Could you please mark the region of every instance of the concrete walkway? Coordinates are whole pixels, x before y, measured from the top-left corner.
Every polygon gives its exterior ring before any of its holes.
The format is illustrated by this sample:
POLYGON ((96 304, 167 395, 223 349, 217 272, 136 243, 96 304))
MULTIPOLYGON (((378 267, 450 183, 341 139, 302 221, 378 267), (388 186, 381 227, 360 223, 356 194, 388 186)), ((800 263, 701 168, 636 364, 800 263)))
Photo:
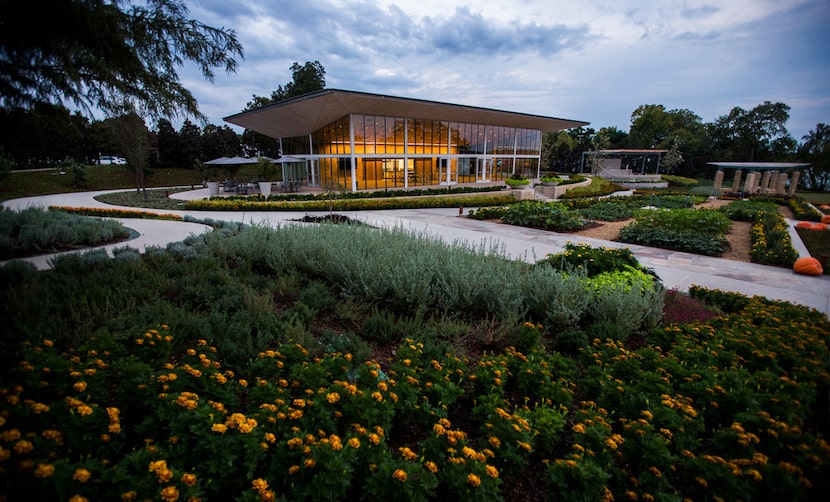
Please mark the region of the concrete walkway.
MULTIPOLYGON (((533 262, 548 254, 561 252, 568 242, 585 243, 596 247, 629 248, 643 265, 654 270, 667 287, 684 291, 693 285, 740 293, 750 296, 758 295, 808 306, 830 315, 830 276, 817 277, 798 274, 789 269, 702 256, 693 254, 587 238, 459 217, 458 208, 444 209, 391 210, 379 211, 338 211, 338 213, 376 226, 388 228, 399 227, 448 242, 463 242, 477 245, 496 246, 512 258, 533 262)), ((131 246, 142 251, 148 246, 165 246, 170 242, 180 241, 191 234, 205 231, 206 227, 198 224, 168 221, 123 219, 123 224, 141 234, 135 240, 109 247, 131 246)), ((275 212, 165 211, 158 212, 264 225, 275 227, 306 214, 295 212, 275 212)), ((110 191, 41 196, 6 201, 3 206, 19 210, 30 206, 45 207, 55 205, 93 207, 115 207, 93 200, 96 195, 110 191)), ((172 196, 182 200, 206 198, 207 189, 176 193, 172 196)), ((31 260, 47 268, 49 256, 31 260)), ((797 237, 793 242, 800 253, 807 253, 797 237)), ((309 212, 310 215, 324 215, 328 212, 309 212)))

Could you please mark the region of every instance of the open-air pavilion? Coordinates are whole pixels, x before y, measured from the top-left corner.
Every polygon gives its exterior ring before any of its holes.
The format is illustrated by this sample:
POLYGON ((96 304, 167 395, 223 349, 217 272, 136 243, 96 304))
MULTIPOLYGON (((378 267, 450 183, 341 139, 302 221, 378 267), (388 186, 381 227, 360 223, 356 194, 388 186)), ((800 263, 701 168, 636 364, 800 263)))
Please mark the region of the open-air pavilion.
POLYGON ((662 155, 668 152, 668 150, 645 149, 610 149, 606 150, 591 150, 583 152, 580 167, 580 172, 584 172, 586 163, 595 165, 598 169, 612 177, 627 177, 639 175, 656 175, 660 174, 662 155), (590 158, 594 162, 586 162, 590 158))
POLYGON ((801 169, 811 165, 807 163, 759 162, 710 162, 707 164, 716 166, 718 170, 715 175, 714 186, 715 190, 721 193, 728 192, 738 193, 742 195, 768 194, 793 196, 796 191, 801 169), (724 187, 723 183, 725 174, 724 170, 731 170, 735 170, 731 186, 724 187), (743 188, 740 187, 744 171, 748 171, 744 180, 743 188), (792 178, 788 175, 792 171, 792 178))

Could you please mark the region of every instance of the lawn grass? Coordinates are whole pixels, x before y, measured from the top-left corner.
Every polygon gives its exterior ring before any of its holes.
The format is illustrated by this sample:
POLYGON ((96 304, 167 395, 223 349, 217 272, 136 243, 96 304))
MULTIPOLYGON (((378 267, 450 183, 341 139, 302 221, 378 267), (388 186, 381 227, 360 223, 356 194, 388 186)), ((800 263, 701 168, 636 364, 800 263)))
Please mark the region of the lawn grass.
MULTIPOLYGON (((93 165, 86 166, 87 180, 84 184, 74 187, 72 177, 69 173, 61 174, 60 169, 29 171, 13 171, 0 185, 0 201, 23 197, 52 194, 115 189, 130 189, 136 186, 133 173, 123 166, 102 166, 93 165)), ((193 169, 175 168, 160 168, 153 171, 146 181, 147 188, 202 185, 203 177, 201 172, 193 169)), ((242 166, 236 175, 237 179, 253 179, 257 173, 257 166, 242 166)))
POLYGON ((147 190, 147 199, 145 200, 144 196, 136 190, 103 194, 95 197, 97 201, 118 206, 166 210, 180 210, 185 208, 185 201, 170 198, 169 195, 178 192, 189 190, 189 188, 172 188, 170 189, 161 189, 147 190))

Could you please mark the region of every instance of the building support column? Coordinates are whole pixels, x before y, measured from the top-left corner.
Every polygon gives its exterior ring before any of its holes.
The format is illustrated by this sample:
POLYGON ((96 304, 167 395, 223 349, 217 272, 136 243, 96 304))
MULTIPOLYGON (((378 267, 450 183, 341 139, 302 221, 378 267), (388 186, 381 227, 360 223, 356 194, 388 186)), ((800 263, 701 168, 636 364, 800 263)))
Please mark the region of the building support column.
POLYGON ((789 188, 787 192, 788 196, 794 196, 796 192, 797 186, 800 176, 800 171, 794 171, 791 179, 789 188))
POLYGON ((740 188, 740 183, 742 176, 742 170, 738 169, 735 173, 733 181, 732 190, 734 192, 738 192, 740 188))
POLYGON ((356 171, 355 141, 354 140, 354 122, 353 117, 351 114, 349 117, 350 141, 350 148, 351 190, 352 192, 356 192, 358 188, 357 182, 356 171))

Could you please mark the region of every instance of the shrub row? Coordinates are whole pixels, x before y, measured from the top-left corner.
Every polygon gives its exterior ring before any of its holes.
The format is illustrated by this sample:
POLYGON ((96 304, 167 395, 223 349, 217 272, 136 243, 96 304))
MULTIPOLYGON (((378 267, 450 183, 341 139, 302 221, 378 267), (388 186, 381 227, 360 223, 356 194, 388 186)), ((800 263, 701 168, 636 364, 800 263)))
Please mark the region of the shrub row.
POLYGON ((511 195, 480 195, 478 196, 414 197, 395 198, 397 197, 356 199, 336 199, 329 201, 319 199, 304 201, 267 201, 257 198, 217 198, 189 201, 185 204, 185 209, 196 210, 249 211, 323 211, 334 210, 338 211, 437 208, 492 206, 511 204, 517 200, 511 195))
POLYGON ((49 210, 88 216, 93 216, 111 218, 160 219, 161 220, 182 221, 184 217, 174 214, 162 214, 149 211, 129 210, 114 208, 73 207, 71 206, 50 206, 49 210))
POLYGON ((792 245, 788 224, 783 216, 778 213, 769 213, 761 211, 757 216, 751 230, 752 246, 750 252, 750 256, 753 262, 769 265, 777 265, 791 268, 799 254, 792 245))

